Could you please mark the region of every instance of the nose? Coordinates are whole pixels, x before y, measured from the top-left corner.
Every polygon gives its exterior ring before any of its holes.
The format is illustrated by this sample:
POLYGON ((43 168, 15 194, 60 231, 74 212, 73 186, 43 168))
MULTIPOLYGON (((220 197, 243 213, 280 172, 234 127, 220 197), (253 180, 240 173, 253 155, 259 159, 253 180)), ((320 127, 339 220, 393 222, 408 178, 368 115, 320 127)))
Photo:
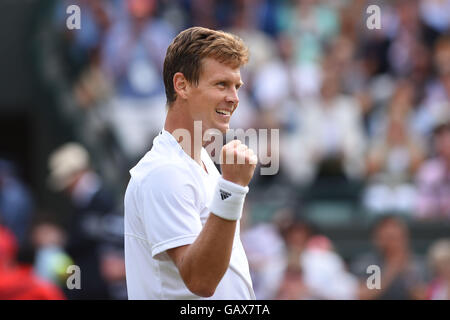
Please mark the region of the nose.
POLYGON ((232 87, 227 93, 226 100, 226 102, 231 104, 234 106, 236 106, 238 104, 239 100, 238 93, 236 88, 232 87))

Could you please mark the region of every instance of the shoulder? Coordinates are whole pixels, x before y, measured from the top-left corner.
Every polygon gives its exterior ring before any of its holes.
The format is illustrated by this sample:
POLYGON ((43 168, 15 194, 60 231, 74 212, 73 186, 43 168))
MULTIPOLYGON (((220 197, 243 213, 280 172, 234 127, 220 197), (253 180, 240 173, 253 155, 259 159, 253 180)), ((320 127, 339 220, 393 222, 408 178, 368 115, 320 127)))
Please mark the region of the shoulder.
POLYGON ((197 204, 199 199, 201 199, 201 190, 196 179, 189 170, 189 167, 183 166, 176 162, 169 161, 152 167, 144 173, 140 172, 141 176, 132 175, 132 186, 129 186, 129 191, 137 202, 148 208, 154 208, 169 205, 173 208, 178 204, 184 203, 183 207, 189 204, 197 204))
POLYGON ((170 144, 165 142, 161 137, 157 137, 154 141, 152 149, 148 152, 142 158, 130 171, 130 173, 134 180, 139 184, 157 177, 170 177, 181 173, 185 173, 189 172, 189 164, 179 155, 180 151, 173 148, 170 144))
POLYGON ((198 170, 194 170, 193 161, 184 152, 178 144, 175 139, 171 138, 168 134, 164 134, 155 138, 152 149, 139 161, 137 165, 130 170, 131 177, 133 188, 139 190, 143 190, 154 194, 158 194, 162 191, 171 191, 170 193, 178 189, 182 188, 187 191, 186 186, 197 188, 201 183, 201 178, 198 170))
POLYGON ((150 187, 156 189, 168 189, 178 186, 187 184, 194 183, 195 180, 192 172, 186 164, 179 161, 173 161, 169 160, 169 161, 160 162, 160 163, 152 166, 146 170, 141 170, 137 176, 137 180, 139 185, 148 188, 150 187))

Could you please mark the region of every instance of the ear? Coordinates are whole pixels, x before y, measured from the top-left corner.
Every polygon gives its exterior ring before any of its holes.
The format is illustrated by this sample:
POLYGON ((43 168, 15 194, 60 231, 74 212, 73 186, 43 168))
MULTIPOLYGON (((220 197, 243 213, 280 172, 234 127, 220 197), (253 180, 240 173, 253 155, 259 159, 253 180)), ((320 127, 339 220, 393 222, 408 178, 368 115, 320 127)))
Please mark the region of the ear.
POLYGON ((173 86, 176 93, 180 98, 185 99, 187 98, 188 92, 189 84, 187 80, 181 72, 178 72, 174 74, 173 79, 173 86))

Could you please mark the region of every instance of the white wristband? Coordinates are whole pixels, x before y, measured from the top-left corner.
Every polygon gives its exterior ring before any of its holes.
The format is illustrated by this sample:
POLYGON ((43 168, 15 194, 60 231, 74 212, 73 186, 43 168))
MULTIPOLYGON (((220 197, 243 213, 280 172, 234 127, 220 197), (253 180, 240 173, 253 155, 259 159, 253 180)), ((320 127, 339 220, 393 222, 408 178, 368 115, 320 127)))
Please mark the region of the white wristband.
POLYGON ((242 186, 226 180, 220 177, 218 181, 211 201, 207 206, 210 212, 224 219, 229 220, 239 220, 242 214, 245 197, 249 190, 248 186, 246 187, 242 186))

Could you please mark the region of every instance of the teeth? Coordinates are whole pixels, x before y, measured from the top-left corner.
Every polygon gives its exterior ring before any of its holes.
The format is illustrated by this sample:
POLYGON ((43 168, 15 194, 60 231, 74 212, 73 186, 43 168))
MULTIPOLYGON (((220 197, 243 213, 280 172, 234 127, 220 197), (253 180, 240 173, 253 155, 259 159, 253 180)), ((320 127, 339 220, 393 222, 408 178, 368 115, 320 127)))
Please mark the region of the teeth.
POLYGON ((223 115, 227 115, 227 116, 231 115, 231 112, 226 110, 216 110, 216 112, 223 115))

